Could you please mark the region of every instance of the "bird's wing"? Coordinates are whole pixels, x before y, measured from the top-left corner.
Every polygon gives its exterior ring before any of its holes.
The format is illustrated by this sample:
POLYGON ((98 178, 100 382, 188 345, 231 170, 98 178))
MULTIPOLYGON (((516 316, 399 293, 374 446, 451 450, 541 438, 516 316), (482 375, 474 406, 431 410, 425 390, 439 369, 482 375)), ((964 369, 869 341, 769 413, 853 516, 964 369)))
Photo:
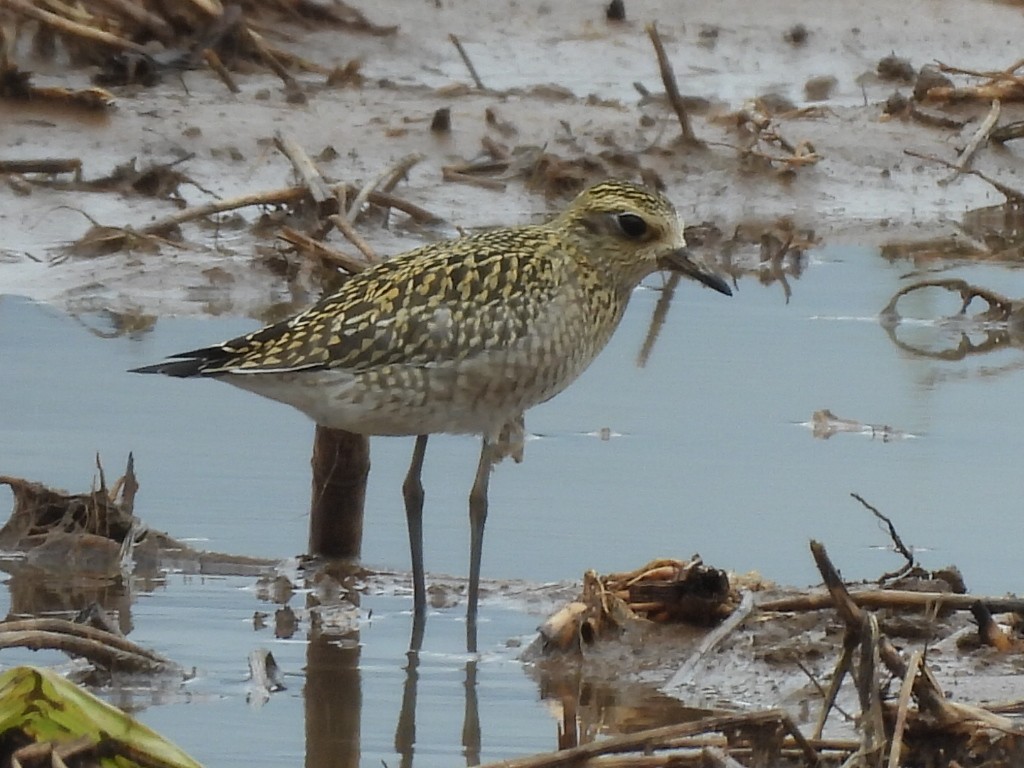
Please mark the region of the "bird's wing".
POLYGON ((139 370, 178 376, 269 373, 332 368, 357 371, 388 364, 428 365, 464 359, 494 348, 513 345, 554 310, 553 303, 567 274, 561 255, 542 227, 487 232, 457 241, 429 245, 390 259, 350 278, 337 292, 292 318, 218 345, 175 355, 178 359, 139 370))

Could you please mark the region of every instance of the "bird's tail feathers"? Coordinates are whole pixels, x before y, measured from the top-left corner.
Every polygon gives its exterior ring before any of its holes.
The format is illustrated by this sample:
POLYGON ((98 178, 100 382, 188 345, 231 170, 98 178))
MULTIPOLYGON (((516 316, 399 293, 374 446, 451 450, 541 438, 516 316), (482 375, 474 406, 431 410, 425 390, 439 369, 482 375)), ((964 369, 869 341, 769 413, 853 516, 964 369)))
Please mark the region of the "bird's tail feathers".
POLYGON ((221 375, 229 371, 224 364, 230 360, 230 352, 219 347, 215 346, 181 353, 174 355, 172 359, 159 363, 128 370, 133 373, 160 374, 181 378, 221 375))

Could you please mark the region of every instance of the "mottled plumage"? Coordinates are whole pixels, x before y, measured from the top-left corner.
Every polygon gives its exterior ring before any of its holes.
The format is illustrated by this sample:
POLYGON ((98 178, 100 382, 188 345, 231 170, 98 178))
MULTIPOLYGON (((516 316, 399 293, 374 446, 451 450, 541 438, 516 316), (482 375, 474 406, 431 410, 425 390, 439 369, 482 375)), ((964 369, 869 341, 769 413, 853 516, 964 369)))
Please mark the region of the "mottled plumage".
MULTIPOLYGON (((500 229, 418 248, 380 263, 350 278, 339 290, 293 318, 221 344, 176 355, 178 359, 137 370, 181 377, 210 376, 297 407, 321 425, 371 435, 425 435, 438 432, 483 434, 484 449, 473 494, 486 496, 486 479, 495 456, 493 446, 503 426, 517 419, 526 409, 555 395, 576 379, 606 344, 621 319, 632 292, 643 278, 658 269, 676 270, 728 295, 728 284, 685 253, 682 224, 671 204, 660 194, 629 183, 608 180, 581 193, 563 213, 546 224, 500 229)), ((477 566, 471 569, 470 615, 475 616, 477 566)), ((416 512, 407 488, 406 499, 411 521, 416 512)), ((473 517, 482 536, 484 510, 473 517)), ((421 585, 417 584, 417 612, 421 612, 421 585)))

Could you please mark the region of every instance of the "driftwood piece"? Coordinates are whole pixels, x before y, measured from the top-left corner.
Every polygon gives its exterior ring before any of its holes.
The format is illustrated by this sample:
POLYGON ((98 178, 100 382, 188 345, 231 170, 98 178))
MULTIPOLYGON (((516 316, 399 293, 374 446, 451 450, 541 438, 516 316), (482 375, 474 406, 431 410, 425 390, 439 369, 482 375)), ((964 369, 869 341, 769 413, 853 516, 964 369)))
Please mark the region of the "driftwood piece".
POLYGON ((311 554, 329 557, 357 558, 361 551, 366 483, 370 468, 370 449, 368 436, 316 425, 311 462, 312 469, 309 550, 311 554))
POLYGON ((121 636, 89 626, 55 618, 37 618, 12 621, 0 622, 0 648, 15 647, 25 647, 33 650, 54 649, 85 658, 103 669, 147 673, 175 671, 179 668, 171 661, 121 636))
POLYGON ((896 530, 895 526, 890 518, 882 513, 857 493, 850 493, 851 497, 857 500, 877 518, 886 525, 891 540, 896 551, 903 556, 906 561, 904 567, 895 572, 883 574, 878 580, 880 584, 892 579, 901 577, 915 567, 917 563, 914 556, 910 550, 904 543, 896 530))
POLYGON ((159 15, 148 10, 140 3, 130 0, 98 0, 99 3, 112 9, 122 16, 128 18, 152 34, 158 39, 165 43, 171 42, 176 36, 172 25, 159 15))
MULTIPOLYGON (((940 592, 921 592, 902 590, 879 590, 875 589, 847 593, 850 600, 856 607, 875 609, 881 608, 900 609, 969 611, 975 602, 980 602, 994 612, 1024 612, 1024 598, 1012 597, 982 597, 940 592)), ((816 592, 765 601, 757 606, 760 611, 781 612, 814 611, 836 607, 835 597, 827 592, 816 592)))

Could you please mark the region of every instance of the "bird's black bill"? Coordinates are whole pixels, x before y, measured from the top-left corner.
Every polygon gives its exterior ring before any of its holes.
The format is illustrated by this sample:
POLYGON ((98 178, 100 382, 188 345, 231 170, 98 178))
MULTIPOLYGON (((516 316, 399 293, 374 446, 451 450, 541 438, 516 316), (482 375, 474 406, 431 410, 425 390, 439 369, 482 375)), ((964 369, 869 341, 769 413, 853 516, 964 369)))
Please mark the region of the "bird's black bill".
POLYGON ((701 260, 695 257, 686 249, 682 248, 672 252, 661 258, 661 264, 664 269, 682 274, 699 282, 723 294, 731 296, 732 292, 731 288, 723 278, 713 271, 701 260))

